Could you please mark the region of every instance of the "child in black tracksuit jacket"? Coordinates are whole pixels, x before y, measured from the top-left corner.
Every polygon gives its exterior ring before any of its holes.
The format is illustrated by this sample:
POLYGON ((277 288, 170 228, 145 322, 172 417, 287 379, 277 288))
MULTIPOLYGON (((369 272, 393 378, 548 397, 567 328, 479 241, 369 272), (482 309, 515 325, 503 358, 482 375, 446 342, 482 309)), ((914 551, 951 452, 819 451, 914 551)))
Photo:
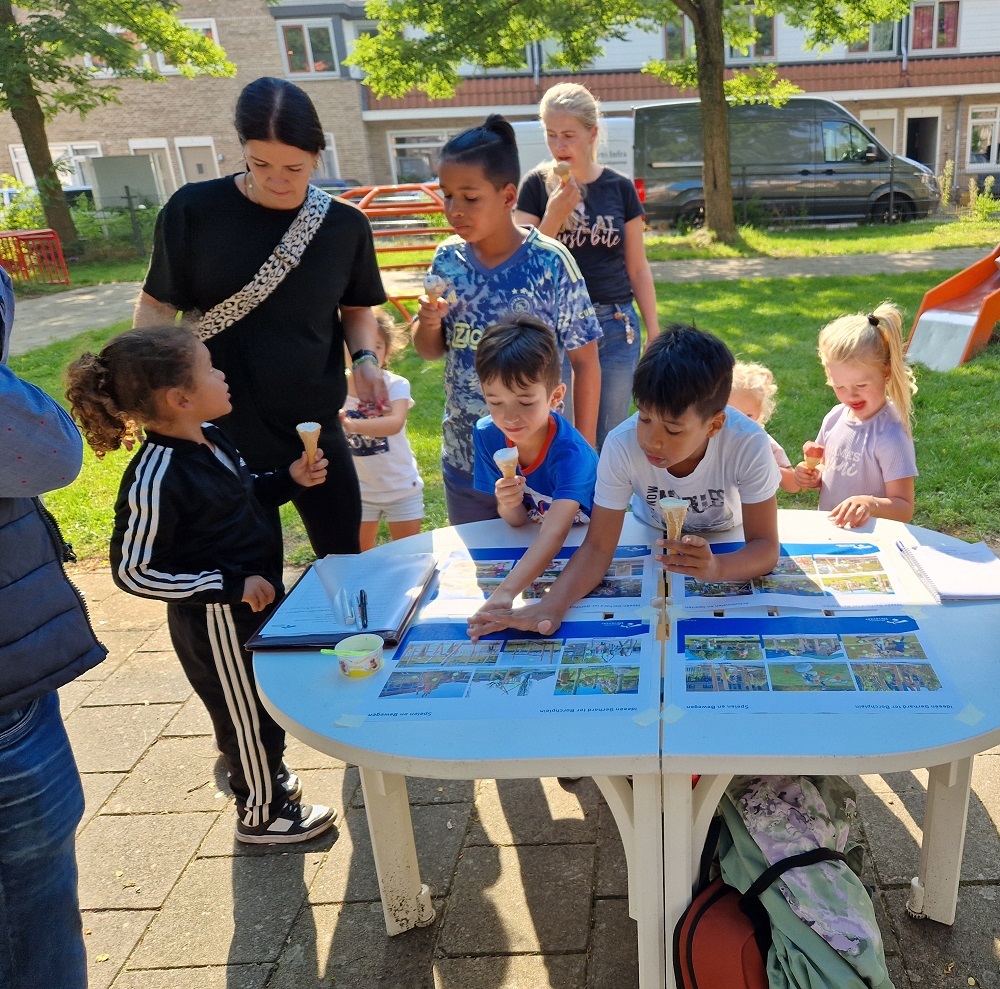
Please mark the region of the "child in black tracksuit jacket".
POLYGON ((147 436, 123 476, 116 505, 111 560, 114 583, 129 593, 166 601, 171 640, 188 679, 208 708, 238 806, 237 839, 253 843, 302 841, 331 827, 337 815, 327 807, 301 805, 299 779, 283 765, 284 733, 264 709, 257 694, 250 655, 242 646, 283 595, 281 535, 269 510, 289 500, 297 484, 308 487, 324 482, 327 463, 320 450, 311 464, 305 454, 288 469, 258 477, 250 474, 231 441, 207 420, 225 415, 231 408, 224 374, 213 367, 207 348, 183 328, 171 326, 128 331, 111 340, 98 355, 85 354, 70 367, 68 397, 89 443, 100 456, 126 442, 137 424, 147 436))

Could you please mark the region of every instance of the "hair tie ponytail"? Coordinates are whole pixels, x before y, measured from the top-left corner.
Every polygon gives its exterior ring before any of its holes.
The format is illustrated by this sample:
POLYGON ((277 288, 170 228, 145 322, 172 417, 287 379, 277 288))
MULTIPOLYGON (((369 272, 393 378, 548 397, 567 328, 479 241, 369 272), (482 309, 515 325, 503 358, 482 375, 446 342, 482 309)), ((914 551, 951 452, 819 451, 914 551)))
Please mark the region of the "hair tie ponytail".
POLYGON ((869 323, 872 327, 876 328, 880 327, 880 317, 874 314, 868 314, 867 319, 869 323))

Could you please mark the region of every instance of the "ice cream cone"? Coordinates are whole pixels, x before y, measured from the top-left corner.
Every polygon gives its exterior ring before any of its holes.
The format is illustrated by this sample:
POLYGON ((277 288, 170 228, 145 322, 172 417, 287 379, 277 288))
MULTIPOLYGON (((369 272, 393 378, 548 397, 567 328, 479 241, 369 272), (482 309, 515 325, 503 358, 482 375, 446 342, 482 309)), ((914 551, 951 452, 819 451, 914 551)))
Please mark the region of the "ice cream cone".
POLYGON ((813 470, 819 465, 822 460, 824 448, 818 444, 808 442, 803 445, 804 463, 807 468, 813 470))
POLYGON ((494 453, 494 459, 504 478, 512 478, 516 477, 519 455, 518 448, 515 446, 507 448, 502 448, 494 453))
POLYGON ((437 301, 447 292, 449 285, 448 281, 441 276, 429 270, 424 280, 424 289, 429 301, 432 305, 436 305, 437 301))
MULTIPOLYGON (((688 501, 680 499, 665 497, 660 499, 659 503, 664 524, 664 535, 667 540, 680 540, 685 517, 688 506, 688 501)), ((674 554, 675 550, 666 549, 667 555, 674 554)))
POLYGON ((559 178, 562 185, 564 185, 569 181, 571 173, 571 167, 567 161, 560 161, 555 164, 553 170, 554 174, 559 178))
POLYGON ((297 424, 296 429, 306 452, 308 462, 311 466, 315 460, 320 435, 321 427, 319 423, 313 422, 305 422, 297 424))

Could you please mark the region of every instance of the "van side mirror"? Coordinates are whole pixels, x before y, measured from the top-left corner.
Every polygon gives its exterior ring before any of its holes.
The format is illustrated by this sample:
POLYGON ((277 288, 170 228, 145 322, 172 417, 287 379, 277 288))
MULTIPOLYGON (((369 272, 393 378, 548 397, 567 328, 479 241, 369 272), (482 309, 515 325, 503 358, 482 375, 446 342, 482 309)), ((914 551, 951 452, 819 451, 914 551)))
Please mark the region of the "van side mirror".
POLYGON ((864 162, 873 162, 879 160, 878 150, 875 144, 869 143, 864 154, 864 162))

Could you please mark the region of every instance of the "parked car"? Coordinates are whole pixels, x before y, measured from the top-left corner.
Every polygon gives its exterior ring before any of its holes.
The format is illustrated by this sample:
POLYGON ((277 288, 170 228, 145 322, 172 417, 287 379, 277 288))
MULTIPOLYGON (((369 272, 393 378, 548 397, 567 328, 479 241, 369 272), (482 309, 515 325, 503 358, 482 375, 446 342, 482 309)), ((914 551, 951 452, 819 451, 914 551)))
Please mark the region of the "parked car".
MULTIPOLYGON (((937 207, 940 196, 937 179, 927 166, 887 151, 842 105, 816 97, 794 97, 781 107, 762 104, 730 106, 728 119, 732 185, 737 217, 759 213, 794 220, 905 220, 924 216, 937 207)), ((635 113, 635 177, 649 219, 698 226, 704 219, 701 107, 697 99, 636 106, 635 113)))

